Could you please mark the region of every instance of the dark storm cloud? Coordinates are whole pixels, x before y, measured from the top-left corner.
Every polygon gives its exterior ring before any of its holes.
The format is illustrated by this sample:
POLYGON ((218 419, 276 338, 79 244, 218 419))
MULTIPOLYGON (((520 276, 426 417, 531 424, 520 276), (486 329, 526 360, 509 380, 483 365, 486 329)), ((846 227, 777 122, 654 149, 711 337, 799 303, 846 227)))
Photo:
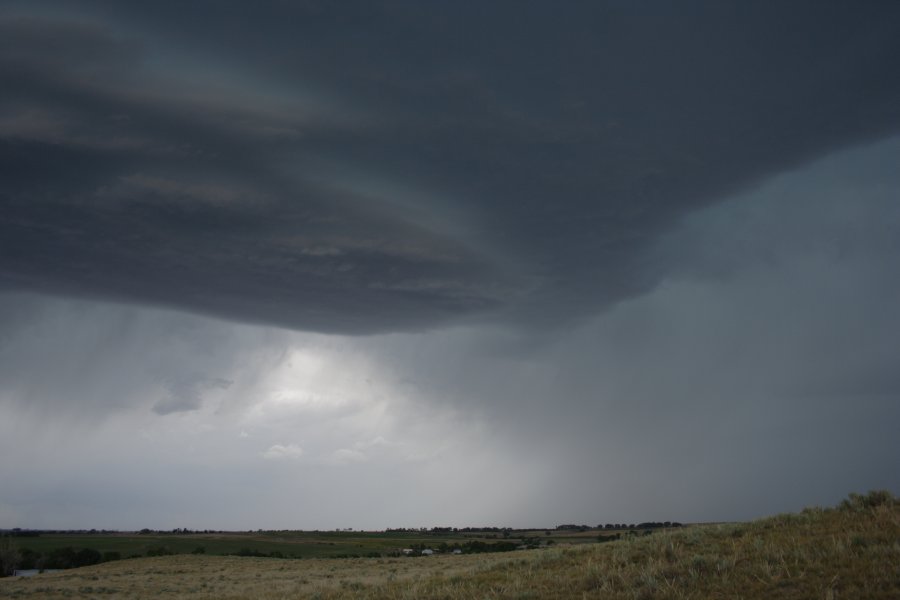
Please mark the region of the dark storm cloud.
POLYGON ((900 7, 892 3, 685 3, 569 3, 557 8, 544 3, 262 3, 154 3, 145 7, 102 2, 43 6, 9 4, 0 26, 0 178, 0 287, 175 306, 230 318, 306 329, 358 333, 417 328, 496 310, 534 322, 588 314, 653 287, 668 267, 666 259, 648 251, 684 215, 770 175, 848 145, 900 131, 900 39, 895 35, 900 7))

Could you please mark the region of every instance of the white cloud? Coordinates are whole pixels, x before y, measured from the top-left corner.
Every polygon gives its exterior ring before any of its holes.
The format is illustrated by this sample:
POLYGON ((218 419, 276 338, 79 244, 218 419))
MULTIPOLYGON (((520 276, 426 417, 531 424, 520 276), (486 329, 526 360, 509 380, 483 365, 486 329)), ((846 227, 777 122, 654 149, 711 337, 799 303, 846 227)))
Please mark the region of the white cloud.
POLYGON ((304 452, 303 448, 295 444, 282 445, 280 444, 276 444, 272 446, 262 454, 263 458, 270 460, 298 460, 303 456, 304 452))

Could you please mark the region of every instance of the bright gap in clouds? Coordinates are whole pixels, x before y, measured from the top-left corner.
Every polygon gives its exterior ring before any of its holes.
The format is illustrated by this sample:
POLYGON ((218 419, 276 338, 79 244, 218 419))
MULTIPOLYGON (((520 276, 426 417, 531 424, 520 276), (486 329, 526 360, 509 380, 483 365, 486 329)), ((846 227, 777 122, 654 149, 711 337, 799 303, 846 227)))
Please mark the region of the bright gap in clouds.
POLYGON ((424 401, 409 384, 360 350, 352 339, 259 329, 148 309, 12 295, 5 301, 39 308, 10 344, 35 355, 49 351, 54 362, 43 367, 58 374, 40 387, 42 398, 34 398, 34 379, 42 374, 19 372, 2 391, 4 450, 29 447, 29 461, 3 465, 4 475, 18 484, 4 495, 1 508, 4 521, 38 527, 96 527, 301 528, 429 526, 437 522, 479 522, 493 511, 498 519, 507 493, 526 493, 530 481, 509 479, 518 466, 475 414, 462 415, 452 406, 424 401), (173 396, 171 381, 195 381, 187 402, 173 396), (85 356, 77 348, 102 345, 104 352, 85 356), (481 485, 490 478, 504 483, 502 488, 481 485), (203 381, 231 381, 229 386, 208 386, 203 381), (65 328, 73 320, 91 326, 65 328), (472 490, 481 488, 477 501, 471 499, 472 490), (160 403, 174 410, 159 412, 160 403))

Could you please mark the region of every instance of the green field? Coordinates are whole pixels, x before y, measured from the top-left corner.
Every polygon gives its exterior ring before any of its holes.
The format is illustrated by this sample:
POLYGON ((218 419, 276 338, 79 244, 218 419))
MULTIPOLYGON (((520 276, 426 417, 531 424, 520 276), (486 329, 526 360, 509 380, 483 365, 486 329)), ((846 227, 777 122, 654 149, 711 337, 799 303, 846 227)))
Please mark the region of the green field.
POLYGON ((191 554, 201 548, 206 555, 233 555, 247 552, 296 558, 370 557, 393 554, 402 549, 424 546, 438 549, 442 544, 463 546, 469 542, 478 541, 488 544, 507 542, 518 545, 524 541, 539 538, 541 542, 549 545, 587 543, 596 541, 597 532, 551 531, 549 536, 542 530, 510 532, 508 537, 492 532, 445 533, 440 534, 400 532, 314 532, 292 531, 263 532, 191 533, 97 533, 93 534, 77 533, 53 534, 43 533, 35 537, 15 537, 11 540, 21 549, 27 549, 43 554, 65 547, 94 549, 102 554, 114 552, 125 558, 151 555, 160 549, 172 554, 191 554))

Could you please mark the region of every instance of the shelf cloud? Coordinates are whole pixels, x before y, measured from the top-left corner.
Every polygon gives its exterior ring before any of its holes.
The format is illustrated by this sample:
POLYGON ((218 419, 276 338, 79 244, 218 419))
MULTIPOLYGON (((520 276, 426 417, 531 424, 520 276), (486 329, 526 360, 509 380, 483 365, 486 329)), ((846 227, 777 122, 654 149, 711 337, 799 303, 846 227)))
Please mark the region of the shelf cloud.
POLYGON ((85 2, 83 10, 32 11, 14 2, 0 22, 0 74, 6 82, 0 124, 2 191, 0 286, 55 294, 166 306, 237 320, 314 331, 350 334, 421 330, 462 320, 507 320, 541 326, 590 315, 651 289, 666 272, 665 261, 650 261, 645 252, 688 213, 842 147, 887 137, 900 127, 896 8, 882 3, 772 6, 578 4, 551 9, 538 2, 422 8, 412 3, 263 4, 248 17, 235 3, 154 3, 153 8, 85 2))

